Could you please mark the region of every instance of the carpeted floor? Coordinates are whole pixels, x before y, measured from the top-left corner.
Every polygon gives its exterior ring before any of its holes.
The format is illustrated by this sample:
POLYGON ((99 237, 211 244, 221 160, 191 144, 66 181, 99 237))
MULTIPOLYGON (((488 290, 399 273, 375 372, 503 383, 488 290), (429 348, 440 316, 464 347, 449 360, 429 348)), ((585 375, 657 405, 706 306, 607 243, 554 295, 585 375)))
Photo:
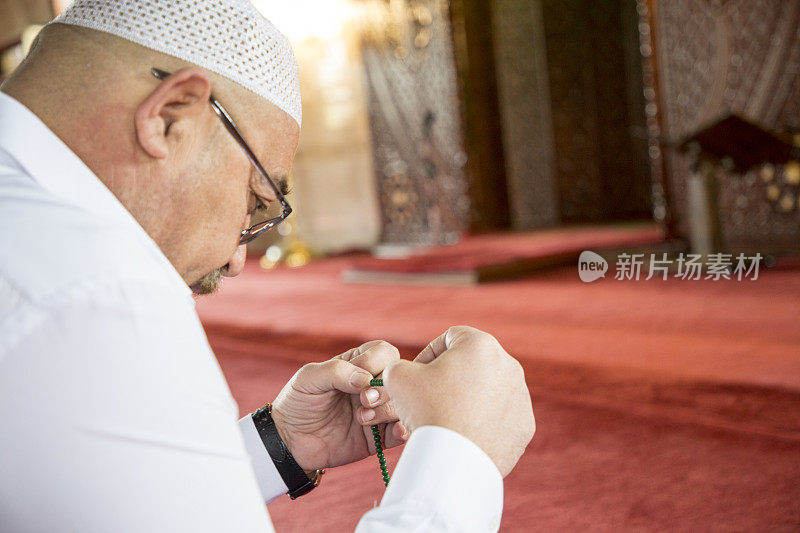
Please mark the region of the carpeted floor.
MULTIPOLYGON (((515 471, 507 478, 502 531, 799 531, 800 527, 800 328, 796 327, 800 301, 800 271, 769 271, 753 282, 619 281, 608 279, 584 286, 572 267, 512 282, 466 287, 427 287, 347 286, 338 281, 348 257, 318 262, 298 270, 263 271, 253 262, 218 295, 200 300, 197 305, 213 346, 243 413, 269 401, 302 362, 325 359, 369 339, 382 338, 397 344, 408 357, 451 324, 467 323, 492 332, 524 365, 537 413, 538 433, 515 471)), ((372 458, 328 473, 321 489, 294 503, 285 497, 269 506, 278 531, 348 531, 383 492, 376 461, 372 458)), ((397 450, 388 455, 390 467, 396 462, 397 450)))

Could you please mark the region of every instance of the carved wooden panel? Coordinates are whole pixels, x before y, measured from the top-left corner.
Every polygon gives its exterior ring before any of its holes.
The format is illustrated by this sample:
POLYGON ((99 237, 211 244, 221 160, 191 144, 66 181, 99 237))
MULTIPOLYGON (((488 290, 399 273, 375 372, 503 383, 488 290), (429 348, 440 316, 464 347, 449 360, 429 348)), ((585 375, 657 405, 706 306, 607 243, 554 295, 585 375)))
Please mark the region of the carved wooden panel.
POLYGON ((382 242, 387 243, 428 245, 454 242, 468 226, 469 200, 463 172, 466 156, 462 148, 461 129, 451 34, 446 0, 376 0, 364 4, 366 16, 364 30, 363 56, 368 87, 368 106, 383 227, 382 242))
POLYGON ((552 118, 541 0, 498 0, 492 3, 492 12, 499 102, 501 111, 505 160, 512 224, 516 230, 555 225, 560 222, 558 183, 556 174, 552 118))
POLYGON ((638 54, 638 38, 634 4, 621 0, 495 0, 492 10, 499 93, 503 122, 503 141, 514 226, 522 229, 563 222, 591 222, 650 217, 650 184, 643 111, 641 59, 638 54))
MULTIPOLYGON (((800 131, 800 2, 793 0, 672 0, 660 2, 651 0, 639 8, 654 10, 655 48, 657 52, 659 104, 664 137, 671 139, 680 138, 725 112, 735 112, 767 128, 780 132, 800 131)), ((762 251, 797 250, 800 246, 800 209, 786 210, 766 197, 765 186, 753 171, 745 176, 729 175, 720 171, 720 220, 724 246, 730 249, 750 249, 762 251)), ((666 149, 667 184, 671 210, 678 233, 687 234, 686 183, 691 162, 687 156, 666 149)))
POLYGON ((638 35, 624 21, 632 5, 621 0, 544 0, 544 8, 550 87, 553 102, 553 121, 560 188, 562 220, 576 222, 645 217, 649 217, 649 172, 644 157, 645 147, 634 138, 632 124, 641 121, 635 114, 643 111, 631 106, 630 86, 641 92, 642 82, 640 64, 626 61, 626 43, 637 41, 638 35))

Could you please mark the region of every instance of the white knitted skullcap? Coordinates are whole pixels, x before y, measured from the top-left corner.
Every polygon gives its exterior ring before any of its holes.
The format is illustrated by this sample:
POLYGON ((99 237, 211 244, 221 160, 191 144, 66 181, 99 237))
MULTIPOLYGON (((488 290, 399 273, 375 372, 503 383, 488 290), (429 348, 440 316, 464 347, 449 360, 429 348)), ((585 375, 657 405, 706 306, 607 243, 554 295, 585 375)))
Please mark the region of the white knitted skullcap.
POLYGON ((225 77, 271 102, 287 113, 300 124, 302 118, 298 68, 296 59, 287 38, 283 35, 246 0, 77 0, 52 22, 82 26, 113 34, 149 48, 184 60, 225 77))

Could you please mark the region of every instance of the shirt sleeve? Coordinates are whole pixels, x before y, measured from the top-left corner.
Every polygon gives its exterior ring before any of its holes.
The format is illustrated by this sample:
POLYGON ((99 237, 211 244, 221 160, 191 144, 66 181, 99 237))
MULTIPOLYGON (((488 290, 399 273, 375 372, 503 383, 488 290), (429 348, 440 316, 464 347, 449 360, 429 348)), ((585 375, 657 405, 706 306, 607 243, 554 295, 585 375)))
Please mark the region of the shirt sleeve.
POLYGON ((265 533, 273 531, 237 422, 239 412, 204 335, 190 300, 170 295, 162 288, 144 282, 75 289, 76 295, 64 301, 52 300, 37 318, 32 315, 25 332, 12 346, 4 345, 0 357, 0 531, 69 531, 135 533, 146 531, 265 533))
POLYGON ((503 506, 503 485, 502 476, 488 455, 470 440, 451 430, 434 426, 424 426, 413 432, 398 463, 379 507, 367 512, 358 524, 356 533, 371 533, 428 532, 447 533, 492 532, 498 530, 503 506))
POLYGON ((244 439, 245 447, 250 458, 262 496, 267 504, 282 495, 288 493, 288 488, 280 475, 263 443, 250 414, 239 420, 239 427, 244 439))

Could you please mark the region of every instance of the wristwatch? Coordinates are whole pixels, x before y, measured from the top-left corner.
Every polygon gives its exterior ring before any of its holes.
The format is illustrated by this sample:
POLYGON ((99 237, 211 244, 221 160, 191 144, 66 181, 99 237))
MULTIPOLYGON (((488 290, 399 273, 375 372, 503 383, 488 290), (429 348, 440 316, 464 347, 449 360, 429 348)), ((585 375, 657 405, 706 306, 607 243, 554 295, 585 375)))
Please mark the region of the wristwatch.
POLYGON ((324 469, 316 470, 314 477, 310 478, 299 465, 289 451, 279 434, 271 414, 271 403, 256 411, 251 415, 258 433, 278 472, 289 490, 288 494, 292 500, 309 492, 319 485, 324 469))

